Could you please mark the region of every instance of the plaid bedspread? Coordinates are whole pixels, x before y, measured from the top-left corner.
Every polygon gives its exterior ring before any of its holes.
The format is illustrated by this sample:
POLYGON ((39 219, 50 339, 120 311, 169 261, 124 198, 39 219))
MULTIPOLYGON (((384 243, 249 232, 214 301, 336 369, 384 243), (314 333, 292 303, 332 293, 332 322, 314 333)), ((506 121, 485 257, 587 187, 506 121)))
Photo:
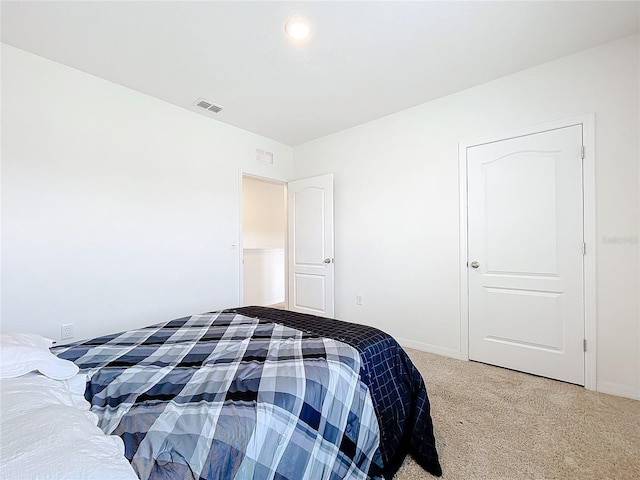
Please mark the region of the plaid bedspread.
POLYGON ((408 453, 427 471, 436 476, 442 476, 434 435, 427 390, 421 375, 406 353, 393 337, 376 328, 338 320, 265 307, 250 306, 230 310, 241 314, 279 323, 305 332, 305 336, 321 336, 335 339, 353 346, 361 355, 361 379, 369 388, 379 423, 381 438, 380 449, 384 463, 383 476, 388 480, 392 479, 408 453))
POLYGON ((239 479, 312 480, 364 479, 379 478, 384 467, 379 448, 380 437, 379 426, 367 385, 361 381, 361 357, 357 350, 342 342, 317 336, 310 336, 301 331, 275 322, 227 311, 192 316, 145 328, 51 349, 59 357, 74 361, 89 378, 86 396, 100 420, 100 426, 106 433, 119 435, 124 441, 126 454, 141 479, 239 479))

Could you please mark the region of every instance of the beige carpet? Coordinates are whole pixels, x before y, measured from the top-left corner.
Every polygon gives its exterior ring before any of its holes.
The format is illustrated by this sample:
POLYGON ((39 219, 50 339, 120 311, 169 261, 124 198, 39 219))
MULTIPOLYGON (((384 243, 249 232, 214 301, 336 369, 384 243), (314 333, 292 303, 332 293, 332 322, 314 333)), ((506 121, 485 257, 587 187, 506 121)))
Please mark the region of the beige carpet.
MULTIPOLYGON (((640 402, 590 391, 577 386, 473 362, 467 362, 406 349, 424 377, 431 403, 436 439, 445 480, 489 479, 494 480, 542 479, 595 479, 640 480, 640 402)), ((434 479, 408 458, 393 480, 434 479)))

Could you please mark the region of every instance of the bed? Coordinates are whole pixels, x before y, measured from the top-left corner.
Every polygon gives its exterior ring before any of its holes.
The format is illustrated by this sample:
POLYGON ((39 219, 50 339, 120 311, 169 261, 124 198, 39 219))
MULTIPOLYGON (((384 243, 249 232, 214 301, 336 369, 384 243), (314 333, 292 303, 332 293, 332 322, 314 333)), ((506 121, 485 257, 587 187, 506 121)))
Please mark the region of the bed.
POLYGON ((426 389, 421 376, 397 341, 377 329, 336 320, 263 307, 242 307, 186 317, 147 327, 53 348, 52 352, 60 358, 74 362, 88 378, 85 395, 104 433, 122 438, 129 461, 140 479, 206 479, 210 480, 249 479, 391 479, 408 453, 427 471, 436 476, 441 475, 426 389))

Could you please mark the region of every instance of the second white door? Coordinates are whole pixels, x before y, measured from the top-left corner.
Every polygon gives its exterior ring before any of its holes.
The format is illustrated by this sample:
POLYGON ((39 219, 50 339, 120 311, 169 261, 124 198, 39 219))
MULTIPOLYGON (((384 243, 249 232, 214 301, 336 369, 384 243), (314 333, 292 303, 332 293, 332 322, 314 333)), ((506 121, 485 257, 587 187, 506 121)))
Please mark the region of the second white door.
POLYGON ((469 359, 569 382, 584 385, 583 201, 582 162, 582 125, 567 127, 467 148, 467 159, 469 322, 469 359))
POLYGON ((288 267, 289 285, 288 294, 289 298, 288 305, 290 310, 322 316, 334 317, 334 263, 333 198, 333 174, 327 174, 321 176, 290 182, 288 186, 288 267))

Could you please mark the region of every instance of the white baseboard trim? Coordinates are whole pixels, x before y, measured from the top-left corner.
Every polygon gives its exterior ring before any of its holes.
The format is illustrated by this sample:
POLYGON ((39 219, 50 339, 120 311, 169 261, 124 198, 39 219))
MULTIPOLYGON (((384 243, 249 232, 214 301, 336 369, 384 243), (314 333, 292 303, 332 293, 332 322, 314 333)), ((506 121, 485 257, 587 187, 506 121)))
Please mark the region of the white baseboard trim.
POLYGON ((604 382, 597 382, 597 391, 601 393, 609 394, 613 395, 632 399, 636 400, 640 400, 640 389, 638 389, 624 385, 610 383, 604 382))
POLYGON ((456 350, 429 344, 399 337, 394 337, 402 347, 410 348, 451 358, 460 359, 460 352, 456 350))
MULTIPOLYGON (((411 348, 417 350, 457 359, 461 359, 461 355, 460 351, 404 338, 395 336, 394 337, 402 347, 411 348)), ((640 400, 640 389, 634 388, 629 386, 605 382, 597 382, 596 391, 603 393, 621 397, 629 398, 635 400, 640 400)))

